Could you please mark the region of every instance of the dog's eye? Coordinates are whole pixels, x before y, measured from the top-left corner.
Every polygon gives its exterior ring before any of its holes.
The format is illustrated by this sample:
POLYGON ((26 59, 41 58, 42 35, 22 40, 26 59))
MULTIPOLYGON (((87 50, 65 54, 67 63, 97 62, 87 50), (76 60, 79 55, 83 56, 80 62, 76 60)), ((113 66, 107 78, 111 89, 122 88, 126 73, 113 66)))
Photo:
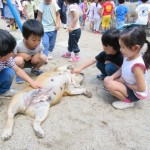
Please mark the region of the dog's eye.
POLYGON ((81 73, 79 74, 83 75, 85 74, 81 73))

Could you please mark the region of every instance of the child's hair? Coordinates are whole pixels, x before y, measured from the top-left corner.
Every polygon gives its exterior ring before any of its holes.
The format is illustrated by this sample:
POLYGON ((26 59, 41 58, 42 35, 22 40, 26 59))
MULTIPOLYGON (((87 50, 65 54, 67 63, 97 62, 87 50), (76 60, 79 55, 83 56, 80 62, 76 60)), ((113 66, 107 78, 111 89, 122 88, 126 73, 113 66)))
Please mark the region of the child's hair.
POLYGON ((39 21, 34 19, 30 19, 25 22, 24 23, 22 29, 22 33, 24 38, 27 39, 28 39, 28 38, 31 34, 36 35, 40 37, 42 37, 44 35, 44 31, 42 23, 39 21))
POLYGON ((149 0, 141 0, 143 4, 144 3, 148 1, 149 0))
MULTIPOLYGON (((79 4, 80 1, 78 0, 65 0, 70 4, 74 4, 75 3, 79 4)), ((83 0, 83 1, 84 1, 85 0, 83 0)))
POLYGON ((126 28, 121 32, 120 36, 120 40, 124 43, 124 45, 127 47, 131 49, 132 47, 133 46, 138 45, 142 48, 145 43, 147 43, 148 47, 146 51, 143 56, 143 59, 145 63, 147 69, 149 69, 150 67, 150 43, 148 40, 147 42, 146 35, 146 34, 143 28, 144 27, 138 26, 131 26, 126 28))
POLYGON ((14 37, 8 32, 4 30, 0 29, 0 57, 6 56, 8 54, 12 52, 13 52, 14 49, 16 45, 16 41, 14 37))
POLYGON ((112 28, 108 30, 107 30, 102 36, 101 40, 103 45, 105 46, 109 46, 108 45, 112 47, 113 47, 114 50, 118 52, 120 51, 119 39, 120 31, 118 29, 112 28))
POLYGON ((123 4, 125 1, 126 0, 118 0, 119 4, 123 4))

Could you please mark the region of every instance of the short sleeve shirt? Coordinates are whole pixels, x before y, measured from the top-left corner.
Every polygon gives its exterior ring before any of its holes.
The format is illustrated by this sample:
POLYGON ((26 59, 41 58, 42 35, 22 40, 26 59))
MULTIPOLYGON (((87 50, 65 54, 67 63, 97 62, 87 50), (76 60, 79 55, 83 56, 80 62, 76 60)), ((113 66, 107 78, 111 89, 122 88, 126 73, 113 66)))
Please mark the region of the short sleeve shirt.
MULTIPOLYGON (((46 32, 55 31, 56 29, 56 27, 54 19, 51 12, 50 5, 47 4, 43 2, 42 3, 41 2, 38 8, 38 9, 42 14, 42 23, 44 28, 44 32, 46 32)), ((59 9, 60 11, 60 9, 57 3, 55 1, 54 5, 55 3, 56 13, 59 9)))
POLYGON ((14 61, 13 57, 11 57, 5 61, 0 61, 0 73, 3 69, 8 68, 13 68, 15 64, 14 61))
POLYGON ((14 54, 21 53, 25 53, 30 55, 34 55, 39 52, 41 52, 42 53, 44 48, 41 42, 38 47, 37 47, 33 50, 28 49, 25 45, 23 41, 24 40, 19 40, 17 43, 17 44, 14 50, 14 54))
POLYGON ((104 11, 103 12, 103 16, 111 15, 114 8, 113 9, 113 4, 112 3, 107 1, 108 2, 105 2, 102 6, 104 11))
POLYGON ((123 57, 121 53, 122 52, 118 52, 118 53, 114 55, 106 54, 104 51, 100 53, 95 57, 96 60, 102 63, 105 63, 105 61, 109 61, 118 66, 121 67, 121 66, 123 62, 123 57))

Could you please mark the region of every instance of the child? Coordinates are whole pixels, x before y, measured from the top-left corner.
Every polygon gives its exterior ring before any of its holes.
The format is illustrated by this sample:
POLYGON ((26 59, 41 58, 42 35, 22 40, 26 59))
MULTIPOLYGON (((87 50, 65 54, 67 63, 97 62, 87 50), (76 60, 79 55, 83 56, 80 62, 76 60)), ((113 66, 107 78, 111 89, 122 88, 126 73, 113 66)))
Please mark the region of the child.
POLYGON ((116 28, 118 28, 124 25, 127 20, 128 23, 129 17, 128 11, 129 13, 128 7, 124 5, 125 1, 126 0, 118 0, 119 4, 119 6, 117 6, 115 10, 116 22, 116 28))
POLYGON ((123 109, 127 108, 132 107, 134 106, 134 102, 140 100, 140 99, 144 99, 148 96, 147 81, 146 82, 147 71, 150 67, 150 44, 146 39, 146 34, 142 28, 143 27, 139 27, 131 26, 123 30, 119 39, 119 42, 121 47, 121 51, 124 57, 123 65, 122 66, 116 73, 109 77, 108 77, 104 80, 105 86, 108 89, 109 93, 122 101, 117 101, 112 103, 113 106, 118 109, 123 109), (147 46, 143 56, 140 54, 140 50, 142 50, 145 46, 146 42, 147 46))
POLYGON ((139 24, 147 25, 149 23, 150 25, 150 3, 149 5, 148 0, 140 0, 143 2, 139 5, 138 5, 135 11, 136 13, 136 23, 141 23, 139 24))
POLYGON ((34 1, 30 0, 25 0, 27 1, 23 1, 24 14, 27 20, 28 19, 34 19, 34 11, 36 11, 36 7, 34 1))
POLYGON ((15 73, 26 81, 34 88, 41 88, 41 85, 38 83, 34 81, 20 68, 16 65, 15 64, 13 58, 13 49, 14 49, 16 45, 16 42, 13 36, 6 31, 1 29, 0 30, 0 64, 0 96, 4 96, 9 97, 13 96, 16 92, 16 90, 10 89, 10 88, 12 84, 13 79, 15 75, 15 73))
POLYGON ((111 4, 111 0, 107 0, 109 1, 104 2, 102 6, 103 7, 102 18, 102 34, 107 30, 110 28, 111 19, 112 17, 114 8, 112 2, 111 4))
POLYGON ((77 0, 67 0, 67 2, 69 6, 68 5, 67 18, 67 25, 69 33, 68 46, 68 52, 66 52, 66 53, 62 55, 62 57, 69 58, 70 58, 69 61, 71 62, 75 62, 79 61, 79 54, 80 50, 78 44, 79 38, 80 40, 81 32, 79 20, 80 9, 78 3, 80 2, 77 0), (74 52, 74 56, 71 57, 71 52, 74 52))
POLYGON ((99 4, 99 0, 94 0, 95 2, 94 8, 93 11, 93 16, 94 28, 94 32, 95 34, 99 34, 101 32, 99 32, 101 20, 102 8, 103 7, 99 4))
POLYGON ((90 21, 90 25, 88 26, 90 26, 90 30, 93 31, 93 10, 95 5, 94 0, 91 0, 91 2, 87 12, 89 23, 90 21))
MULTIPOLYGON (((22 32, 24 39, 17 42, 17 45, 14 50, 14 54, 16 54, 15 60, 16 66, 17 64, 20 68, 31 67, 31 73, 36 74, 34 75, 39 75, 44 72, 38 69, 42 66, 42 65, 46 63, 47 58, 46 57, 43 53, 43 46, 41 42, 41 39, 44 33, 43 27, 41 23, 41 22, 37 21, 39 20, 30 19, 24 23, 22 28, 22 32)), ((18 83, 22 83, 24 82, 21 78, 17 76, 16 78, 16 82, 18 83)))
POLYGON ((96 63, 97 68, 101 71, 102 74, 98 75, 97 74, 97 78, 102 80, 107 76, 109 76, 116 72, 120 67, 122 65, 123 59, 122 55, 120 51, 119 41, 119 30, 115 29, 109 29, 109 30, 105 32, 102 36, 102 39, 101 39, 104 51, 103 51, 96 56, 96 57, 92 59, 87 61, 78 68, 73 70, 73 73, 80 73, 83 69, 88 67, 95 63, 96 63))
POLYGON ((57 31, 60 27, 60 16, 59 11, 60 9, 57 3, 52 2, 52 0, 44 0, 44 2, 42 2, 39 6, 38 10, 38 14, 37 19, 41 21, 43 25, 44 29, 44 35, 42 39, 42 41, 44 48, 44 53, 47 57, 49 59, 53 59, 53 57, 52 53, 55 45, 56 39, 57 31))

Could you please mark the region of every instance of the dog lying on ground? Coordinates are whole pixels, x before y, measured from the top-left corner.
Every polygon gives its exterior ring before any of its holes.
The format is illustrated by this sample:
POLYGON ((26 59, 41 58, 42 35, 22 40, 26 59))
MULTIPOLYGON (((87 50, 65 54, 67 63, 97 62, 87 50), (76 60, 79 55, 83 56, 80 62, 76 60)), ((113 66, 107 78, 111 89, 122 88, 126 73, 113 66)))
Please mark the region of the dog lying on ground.
POLYGON ((67 66, 56 68, 54 72, 47 72, 37 77, 36 81, 40 82, 43 86, 43 88, 41 89, 33 89, 29 86, 25 88, 19 92, 15 95, 13 97, 9 105, 7 122, 6 126, 2 135, 2 140, 7 140, 11 137, 14 123, 14 116, 19 113, 21 113, 30 116, 34 118, 33 124, 33 128, 35 133, 37 137, 41 138, 44 137, 44 132, 40 125, 46 118, 48 114, 50 106, 54 105, 60 102, 62 96, 70 95, 77 95, 82 94, 88 97, 92 97, 91 93, 84 88, 78 88, 84 79, 84 75, 82 74, 77 75, 73 74, 71 74, 71 70, 68 66, 67 66))

